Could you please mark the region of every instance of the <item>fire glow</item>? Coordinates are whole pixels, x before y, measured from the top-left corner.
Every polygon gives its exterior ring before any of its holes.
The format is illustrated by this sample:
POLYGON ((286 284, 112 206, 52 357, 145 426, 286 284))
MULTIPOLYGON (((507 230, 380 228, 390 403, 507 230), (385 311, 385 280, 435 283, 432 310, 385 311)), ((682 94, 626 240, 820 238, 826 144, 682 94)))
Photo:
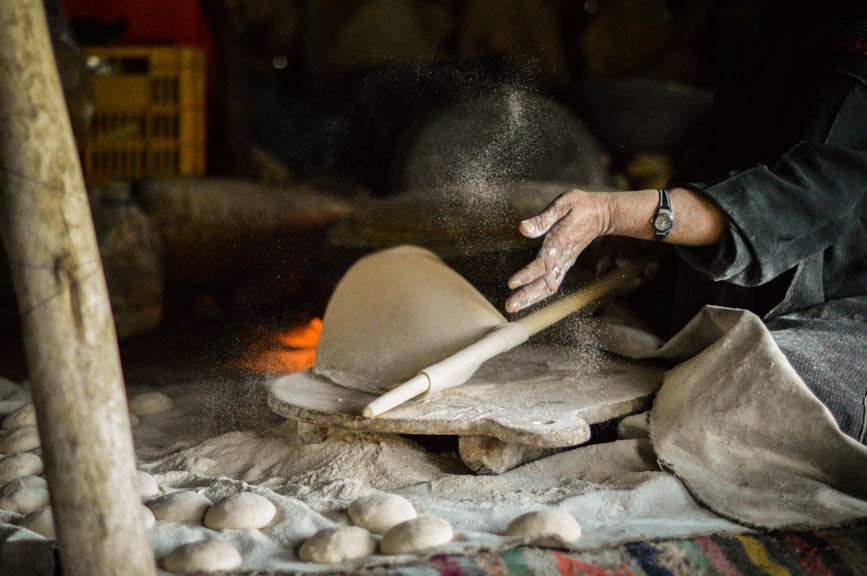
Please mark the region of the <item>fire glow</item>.
POLYGON ((257 341, 251 348, 247 357, 241 363, 241 367, 255 372, 277 374, 286 374, 308 369, 314 367, 316 347, 322 327, 322 319, 314 318, 308 323, 293 328, 284 332, 273 333, 257 341))

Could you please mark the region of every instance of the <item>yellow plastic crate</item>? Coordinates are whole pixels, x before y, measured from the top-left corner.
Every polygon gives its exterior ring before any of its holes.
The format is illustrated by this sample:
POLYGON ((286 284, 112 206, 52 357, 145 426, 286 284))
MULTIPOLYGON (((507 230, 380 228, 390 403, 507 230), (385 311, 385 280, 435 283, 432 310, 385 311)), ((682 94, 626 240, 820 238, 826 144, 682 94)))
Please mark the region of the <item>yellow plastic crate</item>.
POLYGON ((201 176, 205 174, 206 131, 205 120, 206 62, 203 50, 195 47, 124 46, 120 47, 85 47, 83 52, 90 69, 94 93, 95 111, 90 130, 80 144, 85 180, 90 185, 102 185, 112 181, 151 177, 201 176))

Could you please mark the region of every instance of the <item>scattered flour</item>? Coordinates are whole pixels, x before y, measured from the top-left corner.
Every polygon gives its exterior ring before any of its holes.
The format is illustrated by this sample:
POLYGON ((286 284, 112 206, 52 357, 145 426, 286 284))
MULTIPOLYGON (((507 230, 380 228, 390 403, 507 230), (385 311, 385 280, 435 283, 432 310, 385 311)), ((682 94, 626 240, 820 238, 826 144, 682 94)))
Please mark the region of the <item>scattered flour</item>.
MULTIPOLYGON (((740 527, 716 517, 698 506, 675 477, 659 471, 655 460, 646 456, 639 441, 624 441, 565 452, 499 476, 480 477, 469 474, 455 452, 432 453, 410 439, 393 435, 331 431, 320 443, 304 443, 294 427, 272 413, 252 389, 258 382, 238 381, 232 386, 211 381, 193 381, 161 389, 174 400, 174 409, 146 418, 134 431, 138 467, 152 475, 165 494, 147 503, 157 520, 150 534, 156 558, 164 559, 178 546, 214 538, 216 533, 201 524, 210 505, 238 493, 253 493, 265 497, 277 508, 273 520, 261 530, 224 530, 218 537, 242 553, 245 570, 297 571, 316 570, 318 565, 298 561, 294 551, 319 530, 351 525, 347 510, 356 499, 373 494, 390 493, 408 498, 421 515, 442 517, 458 529, 457 537, 436 550, 461 553, 482 545, 494 549, 509 542, 501 537, 510 521, 529 510, 555 506, 580 519, 586 533, 577 546, 590 547, 650 535, 662 537, 717 530, 742 531, 740 527), (604 477, 619 479, 614 489, 591 483, 596 470, 604 468, 604 477), (239 398, 246 398, 239 418, 239 398), (618 474, 617 461, 627 462, 618 474), (581 458, 591 448, 594 456, 581 458)), ((0 527, 13 535, 6 539, 0 571, 16 569, 15 558, 37 553, 48 557, 30 559, 27 564, 51 564, 51 547, 37 547, 16 537, 18 515, 9 508, 0 513, 0 527)), ((351 567, 395 561, 379 553, 367 558, 348 562, 351 567)), ((45 500, 31 511, 48 505, 47 490, 38 478, 45 500)))

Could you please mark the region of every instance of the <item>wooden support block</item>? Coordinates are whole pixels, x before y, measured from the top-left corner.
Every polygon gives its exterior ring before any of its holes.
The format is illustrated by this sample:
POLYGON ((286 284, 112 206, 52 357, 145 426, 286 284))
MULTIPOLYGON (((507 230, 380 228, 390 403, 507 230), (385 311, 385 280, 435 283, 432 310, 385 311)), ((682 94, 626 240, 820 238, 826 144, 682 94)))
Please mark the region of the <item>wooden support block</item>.
POLYGON ((69 576, 153 576, 155 565, 149 534, 142 519, 131 430, 110 306, 91 215, 41 0, 3 0, 0 4, 0 190, 0 232, 6 251, 22 320, 22 333, 57 531, 62 574, 69 576))
POLYGON ((318 444, 324 442, 328 436, 328 427, 315 424, 303 421, 297 421, 296 431, 299 438, 304 445, 318 444))

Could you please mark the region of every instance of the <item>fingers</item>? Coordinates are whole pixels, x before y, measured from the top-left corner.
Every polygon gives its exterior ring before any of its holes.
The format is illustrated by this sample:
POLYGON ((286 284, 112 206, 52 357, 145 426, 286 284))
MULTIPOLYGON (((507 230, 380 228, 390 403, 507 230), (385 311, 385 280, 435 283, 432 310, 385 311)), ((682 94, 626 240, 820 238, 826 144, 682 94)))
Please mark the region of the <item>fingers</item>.
POLYGON ((562 274, 559 280, 555 281, 557 284, 552 284, 551 277, 546 275, 539 278, 529 284, 511 296, 506 303, 506 310, 511 313, 519 311, 544 299, 556 292, 562 279, 562 274))
POLYGON ((568 198, 567 193, 559 196, 547 206, 543 212, 536 216, 525 220, 520 223, 519 230, 525 236, 531 238, 537 238, 547 233, 551 227, 568 214, 571 209, 571 203, 568 198))
POLYGON ((542 247, 533 261, 509 278, 508 284, 511 289, 519 290, 508 299, 506 306, 507 312, 516 312, 540 301, 556 292, 562 282, 564 275, 575 262, 577 257, 598 234, 590 211, 576 208, 582 206, 587 193, 579 190, 574 190, 555 199, 542 213, 521 223, 520 230, 523 235, 534 238, 545 235, 542 247))
POLYGON ((508 281, 509 288, 513 290, 525 285, 542 276, 545 272, 546 268, 545 263, 541 257, 537 256, 533 261, 513 275, 508 281))
POLYGON ((553 231, 546 239, 545 243, 535 259, 527 266, 512 277, 508 282, 511 289, 522 288, 506 302, 506 308, 508 312, 515 312, 542 300, 557 292, 563 280, 565 274, 574 263, 576 258, 570 253, 564 253, 547 241, 552 238, 553 231))
POLYGON ((563 265, 571 256, 560 247, 569 243, 567 225, 561 219, 550 231, 544 240, 542 246, 535 259, 508 279, 508 285, 512 290, 528 284, 536 279, 546 275, 560 277, 568 268, 563 265))

